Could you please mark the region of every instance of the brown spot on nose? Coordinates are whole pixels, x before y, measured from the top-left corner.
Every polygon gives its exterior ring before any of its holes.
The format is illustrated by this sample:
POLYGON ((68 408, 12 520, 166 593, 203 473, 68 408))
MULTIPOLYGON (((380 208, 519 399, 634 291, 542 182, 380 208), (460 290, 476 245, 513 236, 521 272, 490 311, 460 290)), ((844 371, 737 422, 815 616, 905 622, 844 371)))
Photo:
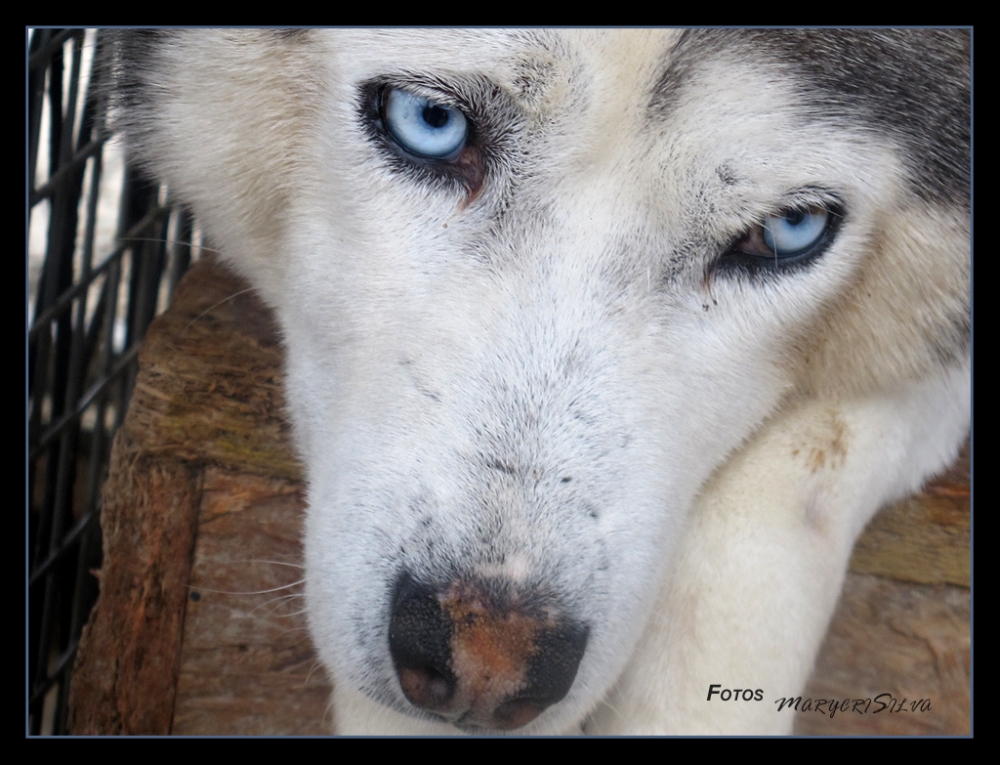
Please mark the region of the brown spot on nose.
MULTIPOLYGON (((452 669, 458 684, 459 702, 467 705, 476 719, 497 717, 498 707, 513 703, 502 700, 514 699, 525 686, 529 661, 535 652, 535 637, 541 626, 538 621, 515 610, 499 610, 490 606, 476 587, 456 582, 441 599, 442 609, 453 628, 450 644, 452 669)), ((507 718, 518 721, 514 727, 526 724, 543 710, 532 704, 533 713, 507 714, 507 718)))

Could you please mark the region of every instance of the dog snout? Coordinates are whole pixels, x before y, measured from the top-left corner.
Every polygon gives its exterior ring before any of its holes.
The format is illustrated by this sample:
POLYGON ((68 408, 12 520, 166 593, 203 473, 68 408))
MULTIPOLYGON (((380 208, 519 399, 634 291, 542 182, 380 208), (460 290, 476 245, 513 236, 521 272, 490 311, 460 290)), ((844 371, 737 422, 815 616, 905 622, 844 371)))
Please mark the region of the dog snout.
POLYGON ((572 686, 587 643, 588 628, 558 615, 553 607, 542 607, 535 598, 514 596, 493 584, 455 580, 442 587, 420 584, 404 574, 396 588, 390 619, 390 648, 403 695, 418 708, 434 713, 462 727, 511 730, 528 724, 551 705, 564 698, 572 686))

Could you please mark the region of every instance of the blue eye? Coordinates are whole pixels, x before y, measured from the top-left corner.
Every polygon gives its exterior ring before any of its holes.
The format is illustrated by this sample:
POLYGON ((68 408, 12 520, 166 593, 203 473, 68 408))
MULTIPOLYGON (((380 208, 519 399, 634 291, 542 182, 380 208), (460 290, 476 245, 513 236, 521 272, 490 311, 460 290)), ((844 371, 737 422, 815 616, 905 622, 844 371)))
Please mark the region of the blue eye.
POLYGON ((383 103, 385 124, 395 141, 406 151, 417 156, 435 159, 454 159, 464 146, 469 132, 466 117, 457 109, 399 89, 390 89, 385 94, 383 103))
POLYGON ((760 223, 752 226, 722 254, 716 265, 722 269, 732 269, 753 275, 776 272, 782 269, 808 265, 823 255, 834 240, 844 217, 844 210, 839 202, 832 200, 830 202, 792 206, 763 217, 760 223))
POLYGON ((830 219, 830 212, 823 208, 813 208, 806 210, 789 210, 777 215, 768 216, 763 223, 762 237, 768 253, 775 257, 791 257, 805 252, 818 243, 827 229, 830 219))

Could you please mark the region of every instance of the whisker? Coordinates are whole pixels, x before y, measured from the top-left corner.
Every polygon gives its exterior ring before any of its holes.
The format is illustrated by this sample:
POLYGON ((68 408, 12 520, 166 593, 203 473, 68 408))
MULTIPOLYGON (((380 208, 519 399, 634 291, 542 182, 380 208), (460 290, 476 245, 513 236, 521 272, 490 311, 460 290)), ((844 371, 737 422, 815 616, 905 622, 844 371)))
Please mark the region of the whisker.
POLYGON ((179 335, 183 337, 192 326, 207 315, 220 306, 242 295, 252 291, 255 289, 251 287, 237 292, 219 301, 203 311, 191 320, 184 328, 179 335))
MULTIPOLYGON (((252 616, 259 610, 271 605, 270 610, 260 615, 258 623, 262 623, 279 612, 285 605, 294 600, 303 598, 303 594, 297 593, 296 594, 288 595, 270 600, 253 609, 249 612, 252 616)), ((305 608, 289 613, 280 614, 280 618, 293 618, 301 615, 305 613, 305 608)))
POLYGON ((304 564, 284 561, 257 559, 248 559, 246 560, 233 560, 232 563, 266 564, 276 566, 285 566, 304 570, 305 568, 304 564))
POLYGON ((185 240, 160 237, 127 237, 117 240, 121 244, 142 242, 161 243, 177 246, 189 246, 193 249, 197 249, 212 254, 219 254, 220 251, 216 249, 203 244, 200 244, 185 240))
POLYGON ((188 586, 189 589, 207 593, 236 596, 247 596, 267 594, 277 592, 299 586, 305 583, 306 579, 301 579, 294 582, 269 589, 254 591, 228 591, 212 589, 198 586, 193 584, 188 586))

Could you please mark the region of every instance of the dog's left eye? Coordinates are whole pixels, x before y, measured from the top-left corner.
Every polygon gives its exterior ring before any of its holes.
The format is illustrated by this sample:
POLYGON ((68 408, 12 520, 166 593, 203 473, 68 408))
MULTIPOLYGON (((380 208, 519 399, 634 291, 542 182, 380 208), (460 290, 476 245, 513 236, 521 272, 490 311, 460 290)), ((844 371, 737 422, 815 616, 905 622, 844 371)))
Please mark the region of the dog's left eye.
POLYGON ((390 89, 383 96, 383 113, 385 124, 395 141, 406 151, 419 157, 448 160, 456 158, 465 145, 469 130, 467 120, 460 110, 400 89, 390 89))
POLYGON ((793 261, 811 254, 825 241, 834 219, 834 214, 825 207, 814 207, 806 209, 790 209, 766 217, 762 225, 755 227, 744 239, 739 242, 736 249, 743 254, 786 261, 793 261))

